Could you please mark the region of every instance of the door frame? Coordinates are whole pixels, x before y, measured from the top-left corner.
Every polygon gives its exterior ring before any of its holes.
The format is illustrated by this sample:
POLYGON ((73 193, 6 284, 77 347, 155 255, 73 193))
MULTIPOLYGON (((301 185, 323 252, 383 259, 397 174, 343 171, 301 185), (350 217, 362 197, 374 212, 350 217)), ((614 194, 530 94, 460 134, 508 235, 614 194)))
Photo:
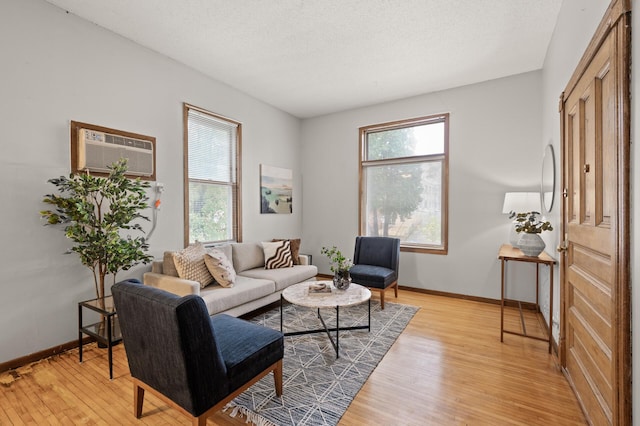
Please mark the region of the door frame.
MULTIPOLYGON (((564 104, 598 50, 611 31, 617 31, 615 44, 617 51, 615 56, 616 60, 618 100, 617 110, 618 152, 619 168, 617 180, 618 192, 616 211, 618 228, 616 238, 618 261, 615 270, 616 276, 616 302, 613 328, 614 338, 613 366, 616 379, 614 386, 615 404, 613 408, 614 424, 630 424, 632 416, 631 381, 632 376, 631 345, 631 323, 630 224, 630 140, 630 77, 631 55, 631 0, 612 0, 604 16, 560 98, 561 156, 562 195, 561 212, 561 246, 566 242, 567 206, 566 192, 568 185, 566 174, 567 146, 565 135, 564 104)), ((559 359, 563 372, 567 378, 566 365, 566 334, 567 302, 565 293, 566 289, 566 251, 560 255, 560 325, 559 359)))

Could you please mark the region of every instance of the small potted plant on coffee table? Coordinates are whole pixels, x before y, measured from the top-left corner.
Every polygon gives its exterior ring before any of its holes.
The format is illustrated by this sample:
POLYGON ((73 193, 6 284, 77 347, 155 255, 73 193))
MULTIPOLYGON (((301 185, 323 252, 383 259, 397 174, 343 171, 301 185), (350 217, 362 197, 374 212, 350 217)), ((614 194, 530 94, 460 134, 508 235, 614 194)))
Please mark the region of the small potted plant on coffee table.
POLYGON ((321 254, 326 255, 329 259, 331 264, 330 269, 334 273, 333 282, 336 289, 342 290, 346 290, 349 286, 351 282, 349 271, 353 265, 351 259, 345 257, 335 245, 330 248, 322 247, 321 254))

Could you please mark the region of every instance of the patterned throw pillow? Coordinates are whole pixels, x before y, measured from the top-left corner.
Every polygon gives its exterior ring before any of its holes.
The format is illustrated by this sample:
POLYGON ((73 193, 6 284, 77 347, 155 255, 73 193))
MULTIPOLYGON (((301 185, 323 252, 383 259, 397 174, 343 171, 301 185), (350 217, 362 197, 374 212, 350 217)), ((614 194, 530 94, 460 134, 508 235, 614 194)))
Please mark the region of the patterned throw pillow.
POLYGON ((263 242, 262 244, 264 252, 265 262, 265 269, 273 269, 289 267, 293 267, 293 262, 290 249, 290 242, 288 241, 272 242, 263 242))
POLYGON ((233 287, 236 277, 236 273, 231 262, 223 252, 217 249, 207 249, 204 258, 205 265, 217 283, 224 287, 233 287))
POLYGON ((272 240, 273 242, 286 241, 288 240, 290 243, 290 248, 293 261, 294 265, 298 265, 300 264, 299 255, 299 251, 301 243, 301 239, 297 238, 299 239, 274 239, 272 240))
POLYGON ((204 261, 204 257, 206 250, 201 243, 195 243, 197 244, 191 245, 180 251, 174 252, 173 257, 174 263, 180 278, 196 281, 200 283, 201 288, 204 288, 215 280, 207 268, 204 261))

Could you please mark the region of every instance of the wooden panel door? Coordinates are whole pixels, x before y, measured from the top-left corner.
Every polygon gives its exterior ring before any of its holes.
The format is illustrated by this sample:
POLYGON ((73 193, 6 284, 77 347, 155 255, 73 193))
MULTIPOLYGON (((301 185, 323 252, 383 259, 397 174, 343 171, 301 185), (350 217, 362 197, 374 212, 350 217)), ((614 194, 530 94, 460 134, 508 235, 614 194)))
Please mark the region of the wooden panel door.
POLYGON ((564 94, 561 107, 562 121, 563 185, 564 200, 562 213, 565 251, 561 259, 562 307, 561 363, 589 422, 595 425, 630 423, 630 391, 629 240, 628 231, 629 209, 628 157, 629 153, 629 67, 629 17, 623 1, 614 1, 564 94))

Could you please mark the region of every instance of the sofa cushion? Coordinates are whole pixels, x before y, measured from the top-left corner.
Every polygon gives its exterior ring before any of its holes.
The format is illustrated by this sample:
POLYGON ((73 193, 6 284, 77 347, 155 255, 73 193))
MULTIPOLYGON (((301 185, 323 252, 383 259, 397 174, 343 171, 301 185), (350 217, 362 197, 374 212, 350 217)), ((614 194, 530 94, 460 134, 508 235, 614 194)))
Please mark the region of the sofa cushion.
POLYGON ((301 243, 301 239, 297 238, 299 239, 275 239, 271 240, 274 242, 283 241, 289 241, 290 243, 290 248, 293 261, 294 265, 302 264, 300 262, 299 255, 299 251, 301 243))
POLYGON ((169 275, 175 277, 179 277, 178 271, 177 271, 173 257, 174 251, 165 251, 163 256, 162 269, 162 274, 169 275))
POLYGON ((290 249, 290 243, 287 239, 283 241, 275 242, 262 242, 265 260, 265 269, 269 269, 288 268, 293 266, 293 261, 290 249))
MULTIPOLYGON (((156 260, 154 259, 151 263, 151 272, 159 274, 163 274, 163 260, 156 260)), ((176 277, 178 276, 174 277, 172 278, 178 278, 176 277)))
POLYGON ((230 287, 234 285, 236 274, 231 261, 227 258, 223 252, 215 248, 207 249, 204 258, 205 265, 217 283, 224 287, 230 287))
POLYGON ((210 315, 216 314, 240 305, 271 294, 276 291, 274 282, 266 279, 255 279, 237 275, 234 286, 225 288, 218 285, 212 285, 201 290, 200 295, 204 300, 210 315))
POLYGON ((233 253, 231 249, 231 244, 221 244, 219 245, 215 244, 217 245, 207 246, 204 248, 209 249, 213 249, 220 250, 227 258, 230 262, 232 259, 233 253))
MULTIPOLYGON (((273 281, 275 284, 275 290, 278 291, 282 290, 290 285, 312 279, 316 276, 318 271, 316 265, 295 265, 289 268, 272 269, 256 268, 242 272, 242 276, 257 279, 264 279, 273 281)), ((239 275, 237 279, 241 276, 239 275)))
POLYGON ((199 282, 202 289, 215 280, 207 268, 204 261, 204 257, 206 250, 202 244, 197 243, 192 245, 191 245, 180 251, 173 253, 173 259, 180 278, 199 282))
POLYGON ((237 274, 246 270, 264 266, 265 261, 262 246, 258 243, 234 243, 232 246, 232 259, 234 268, 237 274))

